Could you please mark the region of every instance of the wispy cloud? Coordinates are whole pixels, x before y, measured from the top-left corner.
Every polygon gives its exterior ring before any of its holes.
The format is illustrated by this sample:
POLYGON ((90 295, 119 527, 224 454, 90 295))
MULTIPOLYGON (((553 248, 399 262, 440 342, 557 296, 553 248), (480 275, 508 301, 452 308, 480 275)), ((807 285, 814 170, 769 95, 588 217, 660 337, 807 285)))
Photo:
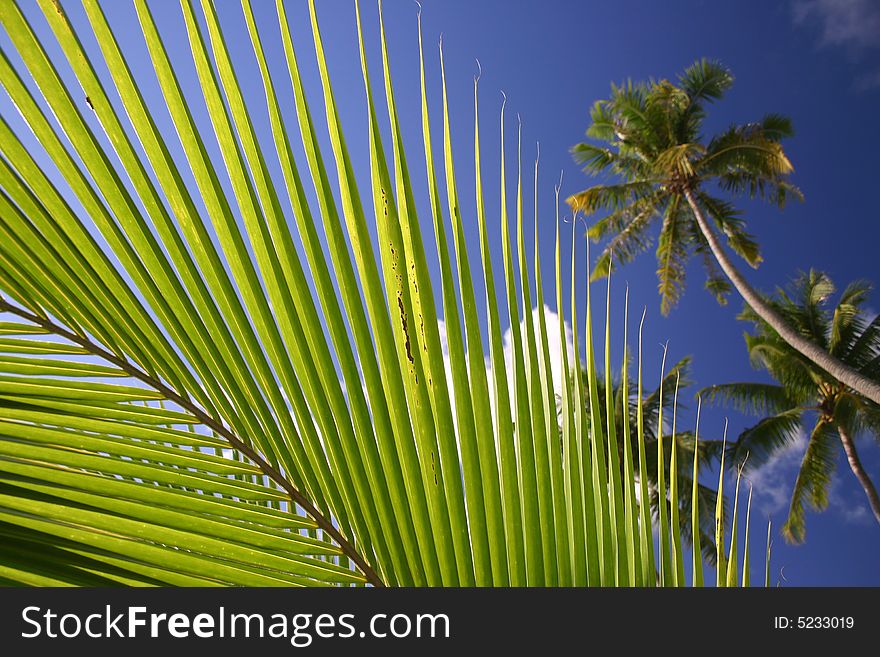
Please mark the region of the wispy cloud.
MULTIPOLYGON (((753 485, 753 504, 765 514, 772 514, 787 511, 794 485, 807 444, 807 435, 801 431, 796 440, 778 452, 776 456, 746 475, 753 485)), ((830 484, 828 491, 828 510, 849 524, 862 525, 871 525, 873 519, 863 495, 858 491, 844 485, 841 479, 848 476, 848 471, 839 471, 830 484)))
POLYGON ((829 506, 830 510, 844 519, 847 523, 856 525, 869 526, 873 524, 874 520, 863 495, 859 495, 860 491, 845 491, 840 484, 840 480, 836 479, 829 492, 829 506))
POLYGON ((880 6, 873 0, 796 0, 793 7, 795 20, 800 25, 814 20, 820 24, 822 44, 840 46, 851 48, 872 48, 880 46, 880 6))
POLYGON ((855 82, 856 87, 861 90, 880 87, 880 5, 875 0, 794 0, 792 5, 794 21, 799 26, 818 28, 820 45, 824 46, 844 48, 851 58, 860 62, 862 71, 871 69, 859 74, 855 82))
POLYGON ((794 482, 807 445, 807 435, 800 432, 797 439, 782 449, 771 459, 764 464, 748 473, 748 478, 753 485, 753 503, 766 514, 771 514, 779 512, 788 507, 794 482))

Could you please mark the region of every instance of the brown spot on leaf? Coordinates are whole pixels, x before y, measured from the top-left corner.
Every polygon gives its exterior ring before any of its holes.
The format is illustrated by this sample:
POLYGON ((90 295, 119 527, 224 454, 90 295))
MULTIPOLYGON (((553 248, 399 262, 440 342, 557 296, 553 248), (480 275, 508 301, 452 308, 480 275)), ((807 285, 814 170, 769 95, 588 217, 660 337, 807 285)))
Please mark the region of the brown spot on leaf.
POLYGON ((411 350, 411 344, 408 329, 408 324, 405 310, 402 298, 399 295, 397 299, 402 328, 405 338, 405 348, 408 360, 412 363, 414 363, 414 361, 411 350))

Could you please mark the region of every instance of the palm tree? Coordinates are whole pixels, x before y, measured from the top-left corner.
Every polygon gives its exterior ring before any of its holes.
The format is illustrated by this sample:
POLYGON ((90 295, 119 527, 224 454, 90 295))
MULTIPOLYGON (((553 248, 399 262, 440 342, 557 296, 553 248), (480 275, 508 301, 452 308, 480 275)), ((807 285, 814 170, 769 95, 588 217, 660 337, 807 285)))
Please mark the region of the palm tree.
MULTIPOLYGON (((628 421, 632 427, 637 425, 640 409, 643 416, 643 428, 646 462, 646 473, 650 498, 651 517, 658 519, 660 514, 660 483, 657 458, 659 425, 663 415, 669 420, 684 407, 677 398, 676 386, 681 392, 692 383, 688 376, 691 357, 684 357, 672 366, 654 390, 644 391, 640 403, 636 384, 629 381, 625 395, 621 375, 611 381, 612 413, 616 436, 625 436, 624 422, 628 421), (662 399, 663 414, 659 411, 662 399), (624 414, 624 398, 627 409, 624 414)), ((676 474, 679 484, 676 503, 682 536, 687 542, 692 536, 692 493, 693 487, 692 466, 695 448, 698 452, 697 459, 702 466, 709 467, 719 463, 724 441, 701 439, 697 441, 693 430, 682 430, 679 422, 674 434, 675 445, 678 452, 676 474)), ((715 519, 714 513, 717 503, 717 491, 704 483, 697 482, 699 498, 699 525, 703 557, 714 565, 716 557, 714 541, 715 519)), ((673 438, 671 427, 666 427, 662 438, 666 481, 669 481, 673 438)), ((631 435, 631 444, 635 470, 640 471, 637 436, 631 435)), ((608 378, 601 375, 596 382, 600 400, 606 397, 608 378)), ((606 426, 607 416, 606 407, 600 407, 601 426, 606 426)), ((624 447, 621 441, 617 446, 620 464, 624 461, 624 447)))
MULTIPOLYGON (((557 327, 530 318, 533 271, 536 306, 543 307, 540 260, 525 253, 521 167, 517 182, 514 249, 505 196, 500 200, 505 294, 496 293, 486 207, 482 192, 476 83, 474 112, 477 204, 467 210, 479 228, 481 271, 472 275, 457 190, 444 75, 443 152, 435 161, 421 48, 421 99, 426 178, 417 186, 408 169, 380 10, 379 23, 389 154, 365 57, 360 12, 356 8, 367 128, 349 134, 369 140, 369 172, 354 170, 329 73, 314 0, 307 10, 322 88, 312 91, 303 83, 284 1, 276 0, 277 25, 257 25, 250 0, 240 3, 258 71, 232 58, 213 0, 181 0, 185 32, 200 86, 184 88, 176 75, 191 62, 172 62, 146 0, 133 2, 162 97, 148 103, 125 51, 99 1, 83 0, 82 21, 69 18, 59 2, 38 0, 52 35, 34 28, 15 2, 0 2, 0 22, 30 78, 26 84, 5 50, 0 57, 0 82, 32 134, 24 138, 3 115, 0 126, 0 583, 50 585, 653 585, 656 568, 651 525, 633 515, 636 483, 630 455, 611 489, 597 456, 604 453, 582 405, 588 394, 597 410, 591 322, 584 321, 588 377, 576 366, 563 368, 563 445, 557 424, 548 332, 565 334, 564 311, 557 327), (280 27, 286 84, 269 74, 266 33, 280 27), (435 244, 424 239, 414 196, 418 187, 430 198, 435 244), (238 80, 240 74, 259 75, 266 98, 246 97, 238 80), (512 326, 513 364, 506 364, 501 327, 512 326), (429 276, 429 249, 440 264, 439 282, 429 276), (280 109, 290 103, 297 119, 294 133, 280 109), (484 357, 482 313, 487 321, 490 369, 484 357), (263 144, 257 136, 257 117, 270 119, 263 144), (96 43, 103 60, 95 62, 82 43, 96 43), (190 107, 204 103, 208 118, 197 121, 190 107), (172 119, 174 131, 159 129, 158 115, 172 119), (441 345, 439 319, 444 319, 448 350, 441 345), (442 189, 434 165, 445 168, 442 189)), ((557 235, 557 305, 577 319, 575 250, 565 274, 557 235), (561 302, 564 281, 572 290, 571 305, 561 302)), ((661 520, 660 532, 676 549, 659 583, 684 585, 681 538, 661 520)), ((693 583, 702 584, 702 561, 695 559, 693 583)), ((633 430, 642 449, 644 430, 633 430)))
MULTIPOLYGON (((838 457, 837 442, 843 448, 852 471, 863 488, 875 517, 880 523, 880 498, 858 455, 854 438, 868 432, 880 440, 880 406, 844 385, 795 350, 749 307, 739 317, 754 324, 756 332, 745 336, 751 362, 765 370, 776 380, 777 384, 737 383, 714 386, 703 392, 707 398, 732 404, 742 411, 766 416, 759 423, 743 432, 731 449, 734 463, 747 461, 746 468, 756 468, 795 441, 812 425, 806 448, 792 494, 789 515, 783 532, 792 542, 803 542, 805 534, 805 505, 821 510, 827 507, 829 487, 838 457)), ((771 303, 790 325, 853 369, 875 380, 880 380, 880 317, 869 319, 862 308, 868 297, 870 285, 864 282, 852 282, 842 293, 832 311, 827 303, 835 288, 826 274, 812 270, 797 279, 791 295, 780 289, 771 303)))
POLYGON ((707 270, 707 287, 722 303, 732 284, 746 303, 795 349, 838 380, 875 402, 880 404, 880 386, 807 339, 785 321, 744 278, 726 252, 716 231, 724 234, 731 249, 754 268, 762 261, 758 244, 746 230, 742 216, 730 202, 715 195, 715 190, 765 199, 783 207, 789 198, 801 199, 801 192, 788 180, 793 168, 780 142, 793 134, 789 118, 770 113, 757 122, 733 126, 704 143, 701 132, 707 104, 721 98, 734 82, 730 71, 719 63, 703 59, 684 70, 677 85, 667 80, 612 86, 611 98, 594 103, 587 135, 598 143, 582 143, 573 148, 574 157, 592 174, 612 174, 622 182, 595 185, 567 199, 574 209, 590 214, 604 209, 609 212, 589 229, 588 236, 595 240, 613 234, 594 270, 594 277, 605 276, 610 268, 612 251, 620 262, 628 262, 651 245, 648 230, 657 218, 661 223, 657 251, 661 309, 665 315, 678 300, 683 288, 687 259, 693 254, 700 255, 707 270))

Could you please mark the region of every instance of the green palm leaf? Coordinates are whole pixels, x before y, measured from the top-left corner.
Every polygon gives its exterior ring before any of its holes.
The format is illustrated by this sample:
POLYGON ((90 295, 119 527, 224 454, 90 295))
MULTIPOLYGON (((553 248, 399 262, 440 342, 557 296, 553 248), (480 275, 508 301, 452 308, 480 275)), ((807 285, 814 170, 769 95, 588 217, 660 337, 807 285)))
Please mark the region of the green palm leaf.
MULTIPOLYGON (((683 535, 692 521, 698 556, 715 500, 697 481, 697 467, 722 453, 707 440, 695 446, 685 432, 663 439, 663 415, 676 365, 653 396, 639 397, 634 401, 599 378, 596 351, 603 346, 606 373, 618 333, 611 328, 611 286, 606 291, 605 344, 595 337, 590 292, 582 314, 575 306, 578 253, 556 248, 557 325, 547 323, 538 239, 530 255, 519 143, 516 189, 508 189, 502 108, 501 245, 490 243, 492 206, 483 196, 475 83, 475 208, 461 208, 452 150, 452 128, 441 49, 443 164, 433 150, 424 54, 419 33, 423 143, 427 180, 417 180, 409 163, 380 6, 381 84, 370 73, 359 6, 354 9, 366 101, 364 134, 345 132, 327 61, 316 2, 308 2, 312 44, 295 44, 284 2, 275 2, 287 77, 274 77, 268 25, 258 24, 251 0, 240 2, 264 95, 248 97, 240 80, 251 73, 234 56, 218 10, 211 0, 181 0, 183 33, 198 84, 189 85, 146 1, 133 3, 161 100, 158 108, 142 92, 144 70, 96 0, 82 0, 85 22, 74 24, 52 0, 37 0, 52 34, 38 33, 15 2, 0 3, 0 18, 13 46, 0 57, 0 80, 39 146, 0 116, 0 570, 0 582, 32 585, 652 585, 655 577, 651 508, 660 509, 662 581, 683 585, 683 535), (296 57, 304 49, 317 56, 320 96, 306 88, 296 57), (481 267, 474 271, 463 225, 476 211, 481 267), (570 325, 575 346, 557 370, 550 344, 556 332, 565 346, 570 325), (348 142, 364 137, 370 171, 356 171, 348 142), (426 186, 435 243, 423 231, 417 198, 426 186), (502 250, 504 294, 497 293, 492 249, 502 250), (294 130, 282 109, 290 92, 298 123, 294 130), (171 120, 174 141, 160 129, 157 108, 171 120), (501 335, 509 324, 513 349, 509 362, 501 335), (439 284, 431 278, 428 251, 439 261, 439 284), (483 313, 488 322, 489 361, 484 356, 483 313), (254 125, 266 113, 269 139, 254 125), (563 311, 563 286, 570 285, 570 309, 563 311), (93 38, 101 58, 82 47, 93 38)), ((624 261, 644 247, 654 190, 649 184, 596 190, 583 203, 617 212, 599 232, 639 220, 613 247, 624 261)), ((652 101, 637 84, 617 89, 627 125, 604 125, 605 106, 594 107, 595 132, 628 134, 640 126, 674 131, 664 111, 687 100, 671 86, 652 101)), ((583 148, 587 166, 634 166, 641 153, 665 151, 658 140, 635 140, 617 156, 583 148)), ((678 225, 669 227, 668 281, 683 279, 678 225)), ((688 168, 693 149, 667 151, 668 167, 688 168)), ((720 83, 709 72, 692 82, 709 98, 720 83)), ((540 219, 540 179, 535 164, 534 230, 540 219)))

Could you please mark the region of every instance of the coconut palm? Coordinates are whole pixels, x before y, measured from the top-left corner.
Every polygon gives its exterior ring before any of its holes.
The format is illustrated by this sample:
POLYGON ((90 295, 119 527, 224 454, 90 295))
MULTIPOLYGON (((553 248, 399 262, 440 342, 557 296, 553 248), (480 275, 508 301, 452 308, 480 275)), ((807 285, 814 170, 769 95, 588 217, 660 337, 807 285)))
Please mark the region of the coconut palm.
MULTIPOLYGON (((834 474, 840 445, 854 474, 864 490, 873 513, 880 523, 880 499, 873 482, 861 463, 855 441, 859 435, 870 434, 880 441, 880 406, 844 385, 795 350, 749 307, 740 316, 754 325, 756 333, 745 335, 751 362, 768 372, 778 383, 737 383, 713 386, 704 391, 705 397, 734 405, 742 411, 766 416, 754 426, 744 431, 730 449, 734 463, 746 462, 746 469, 758 467, 808 431, 809 438, 792 494, 789 515, 783 530, 786 537, 793 542, 803 542, 805 535, 805 508, 824 509, 828 503, 828 488, 834 474)), ((868 318, 863 308, 871 286, 863 281, 851 283, 841 294, 833 309, 828 305, 835 286, 826 274, 812 270, 798 278, 790 294, 780 289, 770 302, 781 315, 802 334, 854 369, 875 380, 880 380, 880 317, 868 318)))
POLYGON ((589 173, 611 175, 620 181, 596 185, 568 198, 572 207, 588 214, 607 210, 607 214, 592 225, 587 235, 595 240, 612 235, 593 271, 594 278, 609 272, 612 251, 619 262, 628 262, 651 245, 650 228, 657 221, 661 222, 656 252, 662 313, 666 314, 679 299, 685 282, 686 262, 692 254, 700 255, 707 271, 706 286, 722 303, 733 286, 745 302, 793 348, 858 393, 880 404, 880 386, 807 339, 781 317, 746 280, 727 253, 717 232, 724 234, 728 246, 754 268, 762 262, 758 242, 747 232, 742 214, 721 193, 762 198, 783 207, 790 198, 801 199, 801 193, 788 179, 794 169, 780 142, 793 134, 789 118, 771 113, 756 122, 733 126, 705 142, 702 132, 708 104, 721 98, 734 82, 730 71, 719 63, 703 59, 688 67, 675 83, 668 80, 613 85, 610 99, 597 101, 591 109, 591 123, 586 133, 595 143, 583 143, 572 148, 575 157, 589 173))
MULTIPOLYGON (((5 584, 324 585, 654 585, 656 568, 650 520, 636 515, 632 449, 626 449, 623 470, 603 468, 604 442, 595 429, 598 399, 591 321, 583 320, 587 375, 572 363, 563 367, 563 441, 559 441, 548 336, 578 317, 575 250, 564 268, 558 235, 556 256, 558 327, 530 319, 532 307, 544 307, 540 259, 525 252, 521 167, 517 179, 515 226, 500 198, 504 294, 497 293, 481 177, 477 90, 474 86, 476 207, 462 208, 458 198, 444 78, 442 155, 434 157, 424 62, 420 55, 424 180, 410 178, 380 11, 381 85, 371 83, 358 7, 356 13, 365 99, 363 128, 347 134, 340 120, 314 1, 307 6, 321 89, 309 90, 302 80, 286 2, 276 0, 277 24, 257 24, 250 0, 240 3, 258 70, 241 70, 250 59, 233 58, 213 0, 180 0, 190 60, 173 62, 146 0, 133 1, 161 97, 144 98, 144 65, 133 66, 135 34, 121 41, 104 12, 122 5, 86 0, 75 20, 54 0, 37 0, 51 33, 34 28, 15 2, 0 2, 0 18, 13 51, 0 55, 0 79, 18 114, 0 117, 0 539, 0 582, 5 584), (463 225, 465 212, 478 227, 481 271, 472 274, 463 225), (345 134, 368 141, 369 171, 355 171, 345 134), (414 196, 419 189, 430 201, 434 241, 425 240, 414 196), (287 74, 283 81, 270 75, 268 43, 279 43, 287 74), (238 75, 258 75, 266 97, 245 96, 238 75), (177 73, 193 64, 200 86, 183 87, 177 73), (513 362, 507 365, 501 331, 510 324, 513 362), (384 86, 386 134, 378 116, 377 86, 384 86), (429 251, 440 265, 439 281, 429 277, 429 251), (483 319, 487 320, 490 369, 485 365, 483 319), (561 301, 564 283, 573 291, 571 305, 561 301), (439 318, 444 319, 448 350, 441 345, 439 318), (204 103, 207 118, 197 119, 192 107, 204 103), (297 117, 293 128, 281 108, 289 106, 297 117), (174 131, 160 129, 158 116, 171 120, 174 131), (444 167, 443 188, 436 182, 435 165, 444 167), (260 142, 257 117, 269 122, 260 142)), ((661 514, 659 535, 668 538, 659 583, 685 584, 678 522, 666 527, 661 514)), ((702 585, 702 561, 695 558, 693 582, 702 585)), ((718 582, 739 584, 735 567, 718 582)), ((644 450, 642 423, 632 431, 644 450)), ((606 324, 606 362, 613 342, 606 324)))

